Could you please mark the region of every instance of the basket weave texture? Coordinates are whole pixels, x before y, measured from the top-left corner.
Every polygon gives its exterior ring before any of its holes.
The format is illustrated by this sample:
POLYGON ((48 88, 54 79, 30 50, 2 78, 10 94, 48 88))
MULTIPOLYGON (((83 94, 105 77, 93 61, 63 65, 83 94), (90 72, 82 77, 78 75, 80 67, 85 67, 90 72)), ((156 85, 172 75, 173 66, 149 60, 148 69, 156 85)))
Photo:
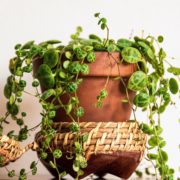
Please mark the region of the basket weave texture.
POLYGON ((12 139, 5 135, 1 136, 0 137, 0 156, 4 159, 1 159, 0 166, 3 166, 7 164, 12 161, 14 161, 19 158, 23 154, 30 149, 34 150, 38 147, 36 143, 34 143, 34 142, 26 146, 25 148, 21 147, 20 143, 17 141, 13 139, 12 139))
MULTIPOLYGON (((87 141, 83 143, 83 149, 85 153, 86 158, 89 158, 91 154, 103 153, 108 154, 116 152, 141 152, 141 159, 144 153, 146 146, 146 141, 147 139, 145 134, 140 130, 137 122, 80 122, 80 131, 81 135, 87 134, 87 141)), ((54 127, 56 130, 56 135, 51 143, 52 149, 58 148, 65 152, 72 152, 74 144, 76 137, 76 133, 70 132, 71 123, 65 122, 59 123, 54 123, 54 127)), ((40 145, 44 138, 39 132, 36 137, 36 142, 40 145)))
MULTIPOLYGON (((81 135, 87 134, 87 141, 83 143, 83 148, 85 155, 86 159, 89 159, 90 155, 100 153, 110 154, 116 152, 140 152, 141 156, 139 160, 140 161, 145 151, 147 138, 145 134, 140 130, 137 122, 80 122, 79 127, 80 125, 80 131, 81 135)), ((23 149, 19 143, 19 142, 6 136, 7 135, 0 136, 0 156, 3 157, 3 162, 1 162, 1 165, 4 165, 19 158, 25 152, 30 149, 34 150, 38 150, 39 147, 43 141, 45 137, 38 133, 36 136, 36 141, 28 145, 23 149)), ((72 153, 74 148, 74 143, 76 139, 76 133, 71 132, 70 129, 72 123, 64 122, 59 123, 54 123, 54 127, 56 130, 56 134, 54 138, 51 143, 51 148, 54 149, 59 148, 64 152, 68 152, 72 153)))

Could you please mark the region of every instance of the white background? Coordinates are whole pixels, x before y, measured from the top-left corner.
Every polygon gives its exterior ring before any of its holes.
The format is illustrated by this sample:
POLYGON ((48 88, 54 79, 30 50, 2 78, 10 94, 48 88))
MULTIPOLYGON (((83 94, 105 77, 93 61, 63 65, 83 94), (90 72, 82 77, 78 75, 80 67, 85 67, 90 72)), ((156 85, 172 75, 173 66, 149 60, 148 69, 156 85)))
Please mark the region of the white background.
MULTIPOLYGON (((118 39, 123 37, 127 39, 133 30, 133 35, 141 35, 142 29, 147 34, 157 36, 161 33, 165 38, 163 45, 164 48, 167 52, 169 57, 173 56, 177 58, 177 60, 172 60, 172 63, 180 67, 180 0, 105 0, 24 0, 0 0, 0 83, 0 113, 1 117, 5 111, 5 105, 6 101, 3 95, 3 87, 6 81, 6 77, 9 75, 8 66, 9 59, 14 56, 13 46, 18 43, 23 43, 29 40, 34 40, 38 42, 50 39, 59 39, 66 43, 69 39, 69 35, 75 31, 76 26, 80 25, 84 28, 83 36, 85 37, 92 32, 98 34, 102 37, 106 35, 97 26, 97 20, 92 16, 96 12, 101 12, 103 16, 107 17, 110 30, 110 37, 118 39)), ((167 149, 169 153, 169 165, 176 169, 176 177, 178 174, 178 167, 180 164, 180 154, 178 148, 180 141, 180 125, 178 121, 180 109, 176 108, 170 107, 163 116, 162 121, 164 132, 163 136, 167 139, 167 149)), ((40 121, 40 107, 35 99, 26 95, 23 107, 28 113, 27 121, 31 127, 40 121)), ((36 160, 36 153, 32 152, 28 152, 19 160, 11 164, 8 168, 13 168, 18 170, 22 167, 29 167, 29 163, 33 160, 36 160)), ((39 163, 38 174, 48 174, 45 168, 39 163)), ((139 112, 139 119, 141 120, 146 117, 146 116, 139 112)), ((0 169, 0 176, 6 173, 4 169, 0 169)), ((24 145, 33 140, 33 133, 30 140, 25 142, 24 145)), ((179 99, 177 97, 173 98, 177 101, 177 107, 179 99)), ((7 132, 10 127, 6 127, 7 132)), ((14 124, 12 123, 12 127, 14 128, 14 124)))

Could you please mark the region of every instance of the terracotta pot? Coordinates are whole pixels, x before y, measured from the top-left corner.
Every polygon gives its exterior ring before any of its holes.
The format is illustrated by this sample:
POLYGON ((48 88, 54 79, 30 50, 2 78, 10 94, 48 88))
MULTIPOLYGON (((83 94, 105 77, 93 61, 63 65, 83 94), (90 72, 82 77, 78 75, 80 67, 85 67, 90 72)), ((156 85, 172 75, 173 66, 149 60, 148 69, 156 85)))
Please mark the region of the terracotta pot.
MULTIPOLYGON (((123 63, 119 65, 118 64, 120 57, 120 53, 112 53, 111 57, 107 52, 96 52, 96 61, 89 65, 90 69, 90 73, 87 75, 83 75, 83 81, 80 85, 77 92, 80 101, 80 105, 84 107, 85 111, 84 115, 81 119, 81 121, 92 121, 96 122, 101 121, 107 122, 110 121, 114 121, 116 122, 129 120, 131 112, 131 107, 129 103, 123 103, 122 100, 127 98, 125 89, 122 81, 113 79, 121 75, 126 85, 127 85, 128 79, 132 73, 136 70, 136 66, 133 64, 129 64, 123 63), (108 95, 103 102, 103 108, 96 108, 95 105, 97 101, 97 97, 104 86, 107 80, 107 76, 110 76, 109 81, 107 88, 108 95)), ((63 108, 60 108, 57 112, 55 119, 56 122, 63 121, 67 121, 71 122, 71 120, 66 114, 63 108)), ((34 74, 42 62, 42 60, 36 60, 34 63, 34 74)), ((132 103, 135 93, 131 91, 128 91, 129 99, 132 103)), ((69 95, 63 95, 62 99, 63 103, 67 103, 69 99, 69 95)), ((42 85, 41 88, 43 92, 45 89, 42 85)))
MULTIPOLYGON (((129 120, 131 112, 131 106, 127 103, 122 102, 123 99, 127 99, 125 90, 124 86, 120 80, 114 80, 115 77, 121 76, 126 84, 131 74, 136 70, 136 66, 133 64, 118 64, 120 57, 120 53, 112 53, 111 57, 107 52, 96 52, 96 60, 93 64, 89 64, 90 68, 90 74, 83 76, 83 81, 80 85, 77 92, 80 101, 80 105, 85 108, 85 114, 81 121, 92 121, 96 122, 103 121, 105 122, 112 121, 116 122, 129 120), (109 82, 107 88, 108 95, 105 99, 103 103, 103 107, 99 109, 95 107, 95 103, 98 102, 96 98, 104 86, 109 75, 109 82)), ((118 176, 122 178, 128 178, 134 171, 138 165, 139 161, 140 153, 126 153, 120 152, 118 153, 114 153, 110 155, 106 154, 100 154, 92 155, 88 162, 88 166, 85 170, 85 174, 82 176, 84 177, 92 173, 95 173, 100 176, 107 173, 111 173, 118 176), (99 164, 104 164, 99 168, 98 170, 99 164)), ((68 160, 63 157, 58 162, 60 170, 65 170, 74 177, 76 176, 72 169, 72 161, 68 160)), ((55 122, 64 121, 71 121, 63 109, 59 109, 55 118, 55 122)), ((34 71, 35 73, 39 66, 42 62, 42 60, 36 60, 34 63, 34 71)), ((56 175, 55 171, 51 169, 46 161, 41 161, 48 169, 52 173, 56 175)), ((135 93, 131 91, 128 91, 130 101, 132 101, 135 95, 135 93)), ((68 102, 69 96, 65 95, 61 98, 64 103, 68 102)), ((42 91, 46 90, 41 86, 42 91)), ((49 155, 49 159, 52 159, 51 155, 49 155)))

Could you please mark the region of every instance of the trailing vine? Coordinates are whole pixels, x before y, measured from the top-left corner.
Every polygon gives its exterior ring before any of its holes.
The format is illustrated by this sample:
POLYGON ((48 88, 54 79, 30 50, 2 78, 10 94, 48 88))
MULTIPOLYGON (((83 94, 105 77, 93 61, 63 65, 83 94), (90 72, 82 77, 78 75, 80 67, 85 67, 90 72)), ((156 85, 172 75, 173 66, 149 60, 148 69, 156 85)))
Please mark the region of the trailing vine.
MULTIPOLYGON (((146 159, 152 163, 156 172, 150 173, 147 168, 145 173, 154 175, 158 178, 165 179, 173 179, 174 170, 168 166, 168 155, 164 150, 166 142, 162 135, 163 130, 161 126, 161 115, 169 105, 173 104, 170 96, 179 93, 178 83, 180 72, 180 68, 175 67, 168 63, 170 67, 167 68, 163 65, 167 62, 165 51, 159 46, 163 41, 163 36, 156 38, 152 36, 145 37, 134 37, 134 39, 120 39, 116 41, 109 38, 109 29, 106 18, 100 17, 100 13, 96 13, 95 16, 98 20, 98 24, 102 30, 106 30, 107 34, 105 40, 91 33, 88 39, 81 38, 80 35, 82 31, 82 27, 77 27, 75 34, 71 34, 71 41, 66 45, 62 45, 60 40, 50 40, 37 44, 33 41, 29 41, 23 45, 19 44, 15 45, 15 57, 10 60, 9 65, 10 75, 4 88, 4 94, 7 99, 7 111, 4 117, 0 118, 0 135, 2 135, 4 123, 10 123, 8 120, 9 115, 16 122, 19 127, 19 133, 15 135, 13 130, 6 135, 19 141, 27 140, 29 131, 41 126, 41 133, 45 138, 39 151, 41 159, 46 159, 50 152, 53 156, 53 160, 49 161, 49 164, 57 173, 60 180, 67 172, 60 172, 56 161, 64 155, 60 149, 52 149, 50 144, 57 131, 53 127, 53 121, 59 108, 63 108, 66 113, 73 122, 70 129, 76 136, 76 140, 74 144, 75 149, 75 153, 71 153, 69 158, 73 158, 73 169, 77 174, 77 180, 83 173, 83 169, 87 167, 87 162, 84 156, 83 148, 83 144, 87 139, 87 134, 81 134, 79 123, 85 112, 85 109, 79 105, 79 100, 77 94, 77 89, 83 80, 80 74, 89 74, 89 64, 94 62, 96 58, 95 52, 100 51, 108 52, 110 57, 113 52, 119 52, 122 58, 118 60, 114 60, 117 65, 121 63, 129 63, 137 65, 137 71, 133 73, 126 84, 120 75, 115 79, 122 81, 123 85, 126 90, 127 99, 122 100, 125 103, 130 103, 134 114, 134 120, 137 120, 135 110, 139 108, 148 113, 149 123, 141 123, 140 128, 149 136, 148 143, 148 150, 146 159), (20 106, 23 100, 22 96, 24 92, 37 97, 42 107, 41 117, 42 116, 41 122, 33 128, 29 128, 25 123, 26 112, 20 112, 20 106), (33 65, 37 60, 42 62, 37 71, 33 76, 32 86, 36 89, 34 95, 25 90, 27 83, 23 76, 27 73, 31 74, 33 70, 33 65), (129 99, 128 90, 136 91, 136 95, 132 104, 129 99), (63 103, 61 98, 64 94, 68 94, 70 98, 68 103, 63 103), (167 71, 175 76, 167 79, 164 75, 167 71), (45 90, 42 94, 38 91, 40 83, 45 90), (155 152, 151 153, 151 150, 155 150, 155 152)), ((110 95, 105 88, 108 86, 109 76, 102 89, 97 97, 96 107, 100 109, 103 105, 103 100, 110 95)), ((32 162, 30 167, 33 175, 37 173, 37 162, 32 162)), ((27 174, 23 168, 20 172, 19 179, 26 179, 27 174)), ((8 171, 8 177, 16 177, 15 170, 8 171)), ((0 156, 0 162, 3 166, 3 158, 0 156)), ((140 176, 142 172, 136 171, 140 176)))

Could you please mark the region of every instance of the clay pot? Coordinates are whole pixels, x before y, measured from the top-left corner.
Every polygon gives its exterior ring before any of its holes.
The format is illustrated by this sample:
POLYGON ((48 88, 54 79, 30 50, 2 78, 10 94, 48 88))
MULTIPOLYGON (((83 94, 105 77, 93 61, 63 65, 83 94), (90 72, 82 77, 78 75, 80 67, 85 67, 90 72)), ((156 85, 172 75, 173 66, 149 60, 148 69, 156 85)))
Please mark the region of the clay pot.
MULTIPOLYGON (((83 81, 80 85, 77 92, 78 98, 79 96, 80 106, 84 107, 85 111, 84 115, 81 119, 81 121, 90 121, 97 122, 102 121, 106 122, 110 121, 114 121, 116 122, 129 120, 131 112, 131 107, 129 103, 123 103, 122 100, 127 98, 125 89, 122 81, 113 79, 120 75, 123 79, 127 86, 128 79, 132 73, 136 70, 136 66, 133 64, 129 64, 123 63, 118 65, 117 62, 119 62, 120 54, 115 52, 111 56, 106 52, 96 52, 96 58, 95 62, 89 65, 90 69, 90 73, 87 75, 83 75, 83 81), (98 109, 95 105, 97 101, 97 95, 99 95, 107 80, 108 75, 110 77, 108 82, 107 89, 108 95, 103 102, 103 107, 98 109)), ((57 112, 57 114, 54 120, 56 122, 63 121, 67 122, 67 121, 71 122, 71 120, 66 114, 63 108, 60 108, 57 112)), ((34 63, 34 74, 42 62, 42 60, 35 60, 34 63)), ((69 95, 64 94, 61 99, 63 103, 67 103, 69 99, 69 95)), ((128 92, 129 96, 129 101, 130 99, 131 103, 135 95, 135 93, 129 90, 128 92)), ((42 91, 46 90, 41 86, 42 91)))
MULTIPOLYGON (((85 108, 85 114, 81 121, 89 121, 98 122, 103 121, 105 122, 112 121, 116 122, 129 120, 131 112, 131 106, 127 103, 123 103, 122 100, 127 98, 125 89, 123 83, 119 80, 115 80, 114 78, 120 75, 123 79, 126 85, 131 74, 136 70, 136 66, 133 64, 125 64, 127 63, 117 64, 120 58, 120 54, 116 52, 110 56, 107 52, 96 52, 96 62, 89 64, 90 70, 90 74, 83 76, 83 81, 80 85, 77 92, 80 101, 80 105, 85 108), (97 101, 96 97, 97 97, 104 86, 106 82, 108 76, 110 77, 107 87, 108 96, 105 99, 103 103, 103 107, 99 109, 95 107, 97 101)), ((117 152, 110 155, 106 154, 100 154, 92 155, 88 162, 88 167, 83 171, 85 172, 83 176, 84 177, 92 173, 96 173, 97 175, 101 176, 107 173, 111 173, 118 176, 122 178, 128 178, 134 171, 138 165, 139 161, 140 153, 117 152)), ((60 171, 66 170, 68 173, 74 177, 76 176, 72 169, 72 160, 67 160, 64 155, 63 157, 59 159, 58 163, 60 171)), ((54 120, 55 122, 63 121, 67 122, 71 121, 62 108, 57 111, 57 115, 54 120)), ((34 63, 34 71, 35 73, 39 66, 42 62, 42 60, 36 60, 34 63)), ((46 161, 41 161, 48 169, 52 173, 56 176, 56 172, 52 169, 51 169, 46 161)), ((131 91, 128 91, 129 96, 129 100, 132 101, 135 95, 135 93, 131 91)), ((61 98, 64 103, 68 102, 69 98, 69 95, 65 95, 61 98)), ((49 160, 52 159, 51 155, 48 156, 49 160)), ((46 90, 42 86, 41 85, 42 91, 46 90)))

